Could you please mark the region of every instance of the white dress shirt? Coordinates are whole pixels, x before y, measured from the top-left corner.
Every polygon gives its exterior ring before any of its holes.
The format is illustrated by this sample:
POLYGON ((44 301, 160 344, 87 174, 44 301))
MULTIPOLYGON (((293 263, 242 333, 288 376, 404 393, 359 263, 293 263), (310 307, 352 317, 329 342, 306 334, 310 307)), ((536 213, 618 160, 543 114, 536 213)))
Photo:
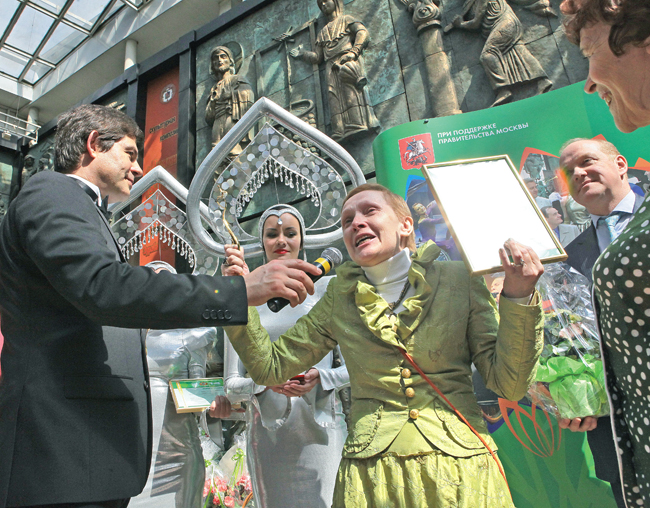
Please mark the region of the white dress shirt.
POLYGON ((65 175, 81 181, 89 187, 94 191, 97 197, 97 201, 96 202, 98 206, 102 206, 102 199, 99 187, 87 180, 77 175, 73 174, 67 174, 65 175))

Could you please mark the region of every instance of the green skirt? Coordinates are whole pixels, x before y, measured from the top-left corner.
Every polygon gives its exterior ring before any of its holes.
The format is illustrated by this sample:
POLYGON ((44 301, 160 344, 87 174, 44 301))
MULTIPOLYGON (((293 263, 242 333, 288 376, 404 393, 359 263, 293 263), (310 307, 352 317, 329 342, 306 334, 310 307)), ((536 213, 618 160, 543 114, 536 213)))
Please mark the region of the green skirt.
POLYGON ((503 507, 514 508, 509 492, 494 460, 488 453, 464 458, 454 458, 437 450, 429 454, 406 457, 390 455, 377 456, 366 459, 342 459, 338 473, 332 508, 499 508, 503 507))

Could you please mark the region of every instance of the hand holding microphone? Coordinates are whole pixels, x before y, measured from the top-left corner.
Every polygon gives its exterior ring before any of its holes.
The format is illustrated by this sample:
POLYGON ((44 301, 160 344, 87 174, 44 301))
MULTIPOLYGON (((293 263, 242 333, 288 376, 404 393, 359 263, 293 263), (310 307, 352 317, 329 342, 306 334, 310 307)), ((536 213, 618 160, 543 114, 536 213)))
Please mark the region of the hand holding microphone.
MULTIPOLYGON (((315 275, 311 273, 306 273, 309 278, 314 282, 318 281, 323 276, 328 274, 333 267, 341 263, 343 258, 341 253, 337 248, 331 247, 325 249, 317 260, 314 261, 313 266, 321 270, 320 275, 315 275)), ((284 298, 273 298, 267 301, 267 305, 271 311, 278 312, 288 304, 291 302, 284 298)))
POLYGON ((289 259, 285 260, 273 260, 261 266, 249 273, 243 275, 246 286, 248 306, 258 306, 267 302, 270 298, 280 296, 288 299, 293 307, 302 303, 306 297, 314 292, 314 286, 311 276, 317 276, 320 272, 316 266, 299 259, 289 259))

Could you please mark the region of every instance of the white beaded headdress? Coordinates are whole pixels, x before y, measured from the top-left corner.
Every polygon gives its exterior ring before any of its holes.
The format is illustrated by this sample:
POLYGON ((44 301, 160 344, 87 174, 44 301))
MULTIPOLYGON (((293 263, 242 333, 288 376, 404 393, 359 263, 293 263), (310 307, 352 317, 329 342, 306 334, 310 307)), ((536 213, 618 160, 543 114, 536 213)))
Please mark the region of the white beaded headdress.
MULTIPOLYGON (((262 215, 258 224, 259 240, 261 245, 264 245, 263 239, 264 225, 267 219, 271 216, 278 216, 278 225, 282 225, 281 216, 288 213, 295 217, 299 221, 300 231, 301 249, 304 246, 305 226, 303 217, 297 209, 287 204, 280 204, 269 207, 262 215)), ((266 256, 264 252, 265 261, 266 260, 266 256)))

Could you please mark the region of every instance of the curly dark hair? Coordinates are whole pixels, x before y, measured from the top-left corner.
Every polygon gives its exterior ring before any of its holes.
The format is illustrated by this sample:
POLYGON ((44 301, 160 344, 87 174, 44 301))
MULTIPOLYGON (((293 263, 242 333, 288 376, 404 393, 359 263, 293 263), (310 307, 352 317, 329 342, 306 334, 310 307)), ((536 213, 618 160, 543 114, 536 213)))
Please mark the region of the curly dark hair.
POLYGON ((650 3, 646 0, 564 0, 559 8, 565 16, 563 24, 567 38, 576 45, 580 45, 580 31, 584 28, 596 23, 602 22, 611 26, 609 37, 609 46, 614 55, 620 56, 624 54, 628 45, 642 47, 646 45, 646 40, 650 35, 650 3))

